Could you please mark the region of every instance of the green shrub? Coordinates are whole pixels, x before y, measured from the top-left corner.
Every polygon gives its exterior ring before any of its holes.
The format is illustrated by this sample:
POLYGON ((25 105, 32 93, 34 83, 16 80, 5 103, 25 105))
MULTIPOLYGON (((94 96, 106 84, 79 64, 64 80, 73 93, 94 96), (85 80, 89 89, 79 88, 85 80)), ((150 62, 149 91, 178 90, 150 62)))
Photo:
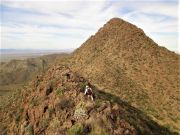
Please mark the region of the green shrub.
POLYGON ((85 89, 85 88, 88 83, 86 82, 81 82, 80 81, 79 86, 81 89, 85 89))
POLYGON ((64 93, 64 89, 62 88, 58 88, 56 91, 56 96, 62 96, 64 93))
POLYGON ((69 134, 67 135, 82 135, 83 133, 83 126, 79 124, 76 124, 74 125, 69 129, 67 133, 69 134))
POLYGON ((101 106, 102 102, 100 99, 96 99, 95 102, 95 108, 99 108, 101 106))

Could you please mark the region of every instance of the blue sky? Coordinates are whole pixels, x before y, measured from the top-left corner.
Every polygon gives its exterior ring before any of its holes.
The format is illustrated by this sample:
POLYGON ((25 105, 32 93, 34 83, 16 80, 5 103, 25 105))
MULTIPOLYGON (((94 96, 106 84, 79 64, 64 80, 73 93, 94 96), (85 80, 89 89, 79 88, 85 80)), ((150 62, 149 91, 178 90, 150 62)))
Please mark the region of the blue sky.
POLYGON ((86 41, 88 37, 95 34, 98 30, 101 27, 110 19, 114 17, 118 17, 130 22, 136 25, 144 30, 146 34, 152 38, 156 42, 160 45, 165 47, 172 51, 180 52, 178 45, 178 0, 44 0, 46 1, 40 0, 1 0, 0 6, 1 14, 1 20, 0 24, 1 32, 1 48, 6 49, 10 48, 19 49, 49 49, 53 50, 58 49, 70 49, 79 47, 82 43, 86 41))

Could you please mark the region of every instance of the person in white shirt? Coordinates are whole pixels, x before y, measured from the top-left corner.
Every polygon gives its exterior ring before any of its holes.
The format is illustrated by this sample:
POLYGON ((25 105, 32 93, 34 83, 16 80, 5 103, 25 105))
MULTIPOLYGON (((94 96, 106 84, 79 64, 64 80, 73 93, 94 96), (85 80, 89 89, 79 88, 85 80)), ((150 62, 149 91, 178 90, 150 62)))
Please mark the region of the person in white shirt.
POLYGON ((92 88, 91 88, 87 85, 86 84, 84 95, 86 95, 91 98, 92 102, 94 100, 93 95, 92 88))

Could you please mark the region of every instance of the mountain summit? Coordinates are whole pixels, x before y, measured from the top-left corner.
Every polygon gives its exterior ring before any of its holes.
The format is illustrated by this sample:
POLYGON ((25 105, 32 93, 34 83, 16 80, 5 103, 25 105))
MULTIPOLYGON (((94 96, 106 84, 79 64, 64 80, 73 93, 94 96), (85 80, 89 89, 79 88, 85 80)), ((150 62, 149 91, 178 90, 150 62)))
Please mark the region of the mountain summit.
POLYGON ((177 109, 179 105, 180 93, 180 80, 177 76, 180 74, 179 65, 179 55, 172 52, 163 47, 161 47, 157 44, 143 32, 143 30, 130 23, 118 18, 113 18, 104 25, 95 35, 90 37, 85 43, 73 53, 73 66, 75 70, 94 84, 99 88, 103 88, 107 92, 112 93, 125 101, 147 113, 147 114, 160 123, 166 125, 173 125, 172 128, 177 129, 177 127, 180 127, 180 116, 177 109))

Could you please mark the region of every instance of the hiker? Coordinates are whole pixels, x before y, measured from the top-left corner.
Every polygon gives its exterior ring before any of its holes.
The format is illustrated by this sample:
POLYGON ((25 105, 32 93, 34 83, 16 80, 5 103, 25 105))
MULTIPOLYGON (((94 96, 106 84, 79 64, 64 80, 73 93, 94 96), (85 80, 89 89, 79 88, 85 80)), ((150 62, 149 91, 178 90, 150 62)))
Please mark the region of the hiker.
POLYGON ((92 88, 91 88, 87 85, 86 84, 84 95, 86 95, 91 98, 92 102, 94 100, 93 95, 92 88))

